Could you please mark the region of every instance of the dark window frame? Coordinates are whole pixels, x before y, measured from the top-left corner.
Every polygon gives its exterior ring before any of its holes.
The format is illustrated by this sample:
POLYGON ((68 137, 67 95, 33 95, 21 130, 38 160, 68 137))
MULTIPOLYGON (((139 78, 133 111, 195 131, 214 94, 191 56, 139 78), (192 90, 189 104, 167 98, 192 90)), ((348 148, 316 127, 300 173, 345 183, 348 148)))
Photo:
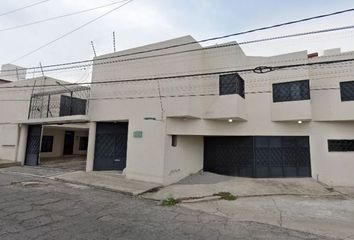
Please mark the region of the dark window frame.
POLYGON ((79 139, 79 151, 87 151, 88 145, 88 136, 80 136, 79 139), (85 139, 84 141, 82 140, 85 139))
POLYGON ((273 102, 275 103, 280 102, 299 101, 310 100, 310 84, 309 80, 298 80, 296 81, 291 81, 287 82, 275 83, 272 84, 272 88, 273 102), (295 93, 293 87, 297 87, 299 91, 295 93))
POLYGON ((331 152, 354 152, 354 139, 328 139, 327 141, 328 147, 328 151, 331 152))
POLYGON ((178 142, 178 138, 177 135, 171 135, 171 146, 173 147, 177 147, 178 142))
POLYGON ((347 101, 354 101, 354 81, 343 81, 345 82, 340 82, 340 88, 341 100, 342 102, 347 101))
POLYGON ((224 95, 228 95, 237 94, 243 98, 245 98, 245 84, 244 80, 239 74, 235 73, 234 74, 230 74, 222 75, 219 76, 219 94, 220 96, 224 95))
POLYGON ((44 135, 42 138, 41 147, 41 151, 39 152, 44 153, 48 153, 53 152, 53 146, 54 140, 54 136, 48 135, 44 135))

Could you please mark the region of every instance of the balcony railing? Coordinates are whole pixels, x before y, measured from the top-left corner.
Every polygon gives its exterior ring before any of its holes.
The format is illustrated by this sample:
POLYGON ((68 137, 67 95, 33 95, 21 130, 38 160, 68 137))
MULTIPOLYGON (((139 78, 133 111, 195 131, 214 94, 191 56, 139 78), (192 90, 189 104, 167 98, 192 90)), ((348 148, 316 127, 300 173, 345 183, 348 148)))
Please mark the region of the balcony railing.
POLYGON ((88 107, 90 92, 90 88, 82 86, 74 86, 76 87, 67 88, 63 89, 32 94, 30 104, 28 118, 29 119, 51 118, 58 117, 78 115, 87 115, 88 107))

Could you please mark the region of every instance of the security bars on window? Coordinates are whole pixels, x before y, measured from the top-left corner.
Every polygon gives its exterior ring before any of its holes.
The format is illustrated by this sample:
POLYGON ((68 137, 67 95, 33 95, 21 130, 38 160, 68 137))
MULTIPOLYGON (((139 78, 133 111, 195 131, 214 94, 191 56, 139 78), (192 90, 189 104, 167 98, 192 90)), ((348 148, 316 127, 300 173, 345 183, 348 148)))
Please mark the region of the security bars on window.
POLYGON ((297 81, 281 83, 277 83, 273 84, 273 102, 281 102, 292 101, 309 100, 310 98, 310 93, 309 80, 300 80, 302 81, 297 81))

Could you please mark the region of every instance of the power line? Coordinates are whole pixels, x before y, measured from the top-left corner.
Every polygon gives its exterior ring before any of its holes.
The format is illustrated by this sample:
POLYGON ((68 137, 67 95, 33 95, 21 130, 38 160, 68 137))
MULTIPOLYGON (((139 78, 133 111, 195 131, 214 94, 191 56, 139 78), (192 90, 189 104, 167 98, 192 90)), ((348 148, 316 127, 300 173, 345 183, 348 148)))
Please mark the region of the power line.
POLYGON ((49 42, 19 57, 13 61, 11 63, 15 62, 28 56, 56 42, 73 33, 96 21, 113 12, 128 4, 134 0, 128 0, 128 1, 119 6, 112 9, 99 16, 72 30, 49 42))
MULTIPOLYGON (((63 83, 62 86, 71 86, 81 84, 89 85, 104 84, 120 83, 129 82, 129 83, 133 82, 150 81, 165 80, 169 79, 188 78, 202 76, 220 75, 236 73, 252 72, 257 73, 257 69, 260 67, 254 68, 248 68, 236 70, 227 71, 211 72, 180 75, 163 76, 145 78, 125 79, 116 80, 108 81, 92 82, 86 83, 88 82, 74 83, 63 83)), ((348 59, 335 60, 327 61, 322 61, 307 63, 302 63, 285 65, 271 66, 262 66, 267 68, 271 71, 281 70, 290 68, 294 68, 310 66, 335 64, 342 63, 353 62, 354 58, 350 58, 348 59)), ((0 89, 23 88, 33 87, 30 85, 24 85, 22 86, 10 86, 0 87, 0 89)), ((50 84, 46 85, 39 85, 36 87, 49 87, 58 86, 55 84, 50 84)))
MULTIPOLYGON (((161 95, 140 96, 122 97, 107 97, 93 98, 89 98, 86 100, 94 101, 115 100, 123 100, 144 99, 149 99, 170 98, 191 97, 197 97, 216 96, 220 96, 220 94, 218 93, 205 93, 203 94, 181 94, 161 95)), ((322 88, 310 88, 310 91, 320 91, 337 90, 341 88, 337 87, 324 87, 322 88)), ((31 100, 25 99, 0 99, 0 102, 12 102, 10 101, 19 102, 28 102, 31 100)), ((253 94, 272 93, 272 91, 270 90, 266 90, 262 91, 246 91, 245 93, 246 95, 253 94)))
MULTIPOLYGON (((144 59, 154 58, 173 55, 186 53, 193 52, 204 51, 218 48, 222 48, 257 43, 283 39, 309 35, 325 33, 344 30, 354 29, 354 25, 349 25, 351 26, 346 26, 307 32, 292 34, 278 36, 247 41, 238 43, 230 43, 201 48, 168 53, 159 54, 139 57, 125 59, 115 60, 105 62, 101 62, 102 60, 118 58, 124 56, 132 54, 125 54, 117 56, 108 57, 102 58, 96 58, 96 60, 88 60, 82 61, 82 63, 87 62, 91 62, 84 64, 78 65, 74 65, 71 63, 58 64, 57 66, 68 66, 66 67, 62 67, 51 69, 47 69, 46 72, 50 72, 71 69, 76 68, 89 67, 95 65, 101 65, 114 63, 119 62, 123 62, 134 61, 144 59)), ((35 74, 36 73, 40 72, 40 69, 36 70, 38 67, 35 67, 36 69, 32 68, 25 68, 28 69, 34 69, 35 74)), ((3 77, 14 76, 14 74, 9 74, 7 75, 2 75, 3 77)), ((6 70, 2 72, 12 72, 16 70, 6 70)), ((56 66, 54 65, 47 65, 47 68, 56 66)), ((75 64, 79 64, 79 62, 72 62, 75 64)))
POLYGON ((51 0, 42 0, 44 1, 37 2, 23 7, 8 11, 9 12, 5 12, 1 14, 0 13, 0 17, 14 13, 18 11, 20 11, 24 9, 32 7, 49 1, 51 0))
POLYGON ((117 1, 109 4, 103 5, 96 7, 88 9, 75 12, 67 14, 54 17, 52 17, 24 24, 14 26, 1 29, 0 28, 0 32, 2 32, 16 29, 30 26, 46 22, 51 21, 58 19, 76 15, 92 11, 103 8, 118 4, 119 3, 121 3, 126 1, 128 0, 124 0, 122 1, 117 1))
MULTIPOLYGON (((250 33, 271 29, 294 24, 313 20, 337 15, 354 11, 354 7, 350 9, 347 9, 339 11, 321 15, 313 16, 314 17, 305 18, 273 25, 257 28, 230 34, 216 37, 209 38, 198 41, 192 41, 185 43, 181 44, 177 44, 164 47, 156 48, 148 50, 119 55, 117 56, 112 56, 108 57, 98 58, 95 60, 103 60, 122 57, 130 56, 140 54, 153 52, 158 51, 190 45, 192 44, 203 43, 211 41, 218 40, 235 36, 244 35, 250 33)), ((42 67, 44 68, 48 68, 61 66, 72 65, 76 64, 92 62, 94 60, 90 59, 89 60, 85 60, 69 62, 49 65, 42 67)), ((37 67, 28 67, 27 70, 39 69, 37 67)), ((13 71, 12 69, 7 71, 13 71)), ((15 61, 19 60, 20 58, 16 60, 15 61)), ((39 49, 44 47, 44 46, 39 49)))

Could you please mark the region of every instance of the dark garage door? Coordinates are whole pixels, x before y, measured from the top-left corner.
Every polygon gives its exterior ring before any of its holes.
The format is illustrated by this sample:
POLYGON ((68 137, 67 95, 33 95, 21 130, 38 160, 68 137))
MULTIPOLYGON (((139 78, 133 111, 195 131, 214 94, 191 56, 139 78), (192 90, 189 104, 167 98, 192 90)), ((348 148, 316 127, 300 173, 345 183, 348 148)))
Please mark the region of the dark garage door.
POLYGON ((123 170, 126 166, 127 135, 128 131, 128 123, 97 123, 96 134, 95 152, 94 163, 94 170, 123 170))
POLYGON ((41 136, 42 126, 40 125, 30 125, 28 128, 28 133, 26 149, 25 164, 26 165, 33 166, 38 165, 39 155, 40 150, 41 136))
POLYGON ((246 136, 242 137, 204 137, 204 170, 226 175, 235 176, 263 178, 268 177, 311 177, 309 138, 302 136, 246 136))

